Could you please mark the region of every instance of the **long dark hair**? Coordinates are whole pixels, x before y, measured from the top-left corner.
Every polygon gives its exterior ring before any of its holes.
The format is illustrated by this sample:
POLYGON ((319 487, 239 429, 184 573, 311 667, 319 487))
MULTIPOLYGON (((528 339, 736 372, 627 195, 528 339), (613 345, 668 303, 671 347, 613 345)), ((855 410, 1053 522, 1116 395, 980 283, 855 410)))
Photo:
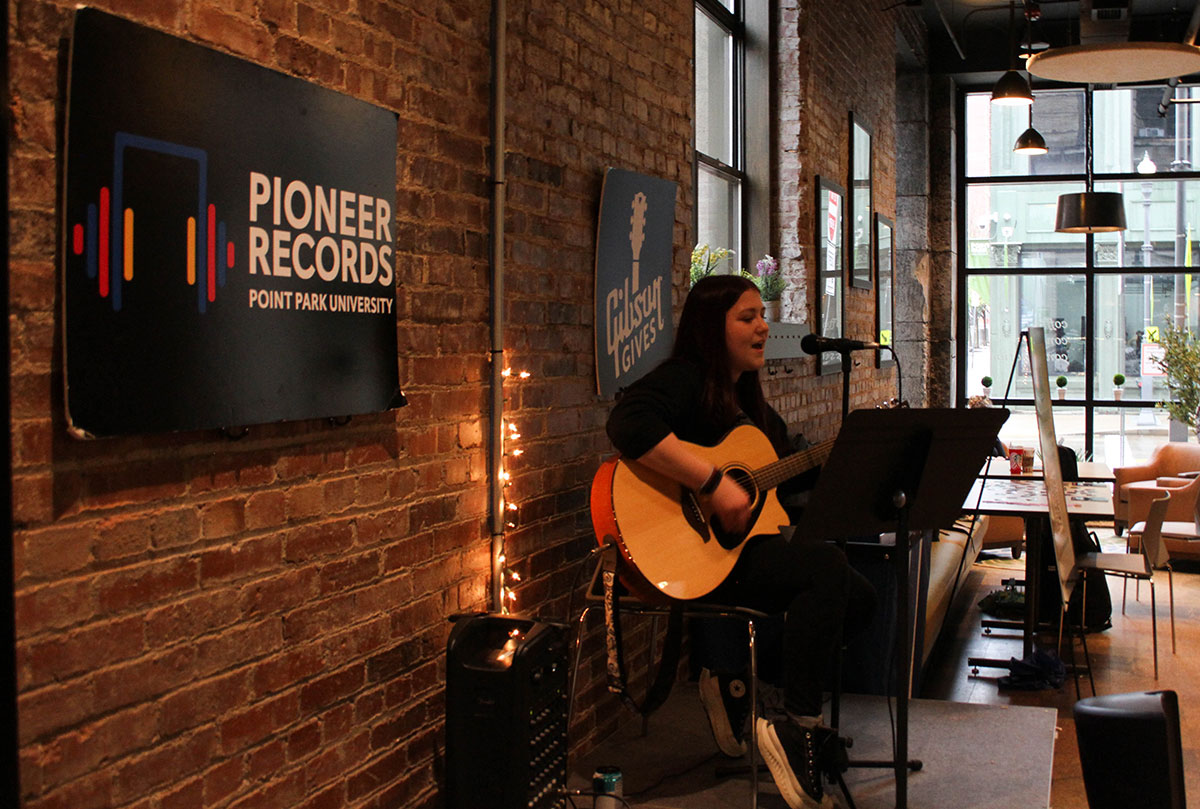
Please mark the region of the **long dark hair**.
POLYGON ((745 292, 758 289, 748 278, 734 275, 710 275, 698 281, 688 294, 677 330, 672 356, 692 361, 704 369, 705 380, 701 406, 722 423, 732 424, 739 418, 739 409, 745 412, 756 425, 769 432, 766 422, 767 407, 758 373, 751 371, 744 372, 731 384, 731 369, 726 340, 726 315, 745 292))

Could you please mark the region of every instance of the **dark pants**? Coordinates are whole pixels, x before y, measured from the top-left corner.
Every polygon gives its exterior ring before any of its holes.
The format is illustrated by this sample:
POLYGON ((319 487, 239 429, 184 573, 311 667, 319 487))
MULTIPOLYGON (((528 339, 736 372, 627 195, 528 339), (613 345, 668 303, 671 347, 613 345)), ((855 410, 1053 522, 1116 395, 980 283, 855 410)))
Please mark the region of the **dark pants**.
MULTIPOLYGON (((704 600, 749 607, 768 613, 783 613, 782 678, 787 711, 808 717, 821 714, 824 678, 841 642, 867 627, 875 611, 876 595, 871 583, 848 564, 845 554, 832 543, 796 539, 790 543, 777 534, 753 539, 743 551, 731 575, 704 600)), ((747 663, 745 629, 736 634, 712 621, 705 632, 704 656, 711 670, 729 673, 743 671, 747 663)))

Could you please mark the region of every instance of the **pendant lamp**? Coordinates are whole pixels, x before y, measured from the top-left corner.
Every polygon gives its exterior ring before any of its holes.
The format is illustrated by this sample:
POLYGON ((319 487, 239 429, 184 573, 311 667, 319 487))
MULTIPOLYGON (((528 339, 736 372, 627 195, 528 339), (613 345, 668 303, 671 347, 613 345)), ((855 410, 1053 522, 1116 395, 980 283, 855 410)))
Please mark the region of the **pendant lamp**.
POLYGON ((1092 125, 1093 105, 1092 86, 1089 85, 1085 94, 1085 116, 1086 190, 1082 193, 1072 193, 1059 195, 1056 214, 1056 231, 1071 233, 1095 233, 1121 231, 1126 229, 1125 207, 1122 194, 1117 192, 1098 192, 1093 190, 1093 154, 1092 125))
POLYGON ((1032 104, 1032 94, 1028 83, 1023 75, 1015 69, 1010 69, 1004 73, 994 86, 991 98, 992 103, 999 105, 1019 106, 1032 104))
POLYGON ((1014 146, 1013 151, 1018 154, 1035 155, 1046 154, 1049 150, 1043 137, 1032 125, 1032 120, 1031 125, 1019 136, 1014 146))
POLYGON ((997 82, 993 89, 991 103, 999 105, 1032 105, 1033 99, 1029 84, 1024 77, 1016 68, 1016 48, 1013 40, 1015 12, 1015 0, 1010 0, 1010 23, 1009 27, 1011 60, 1010 67, 997 82))
MULTIPOLYGON (((1014 153, 1028 155, 1047 154, 1048 150, 1044 137, 1033 127, 1033 112, 1032 93, 1029 108, 1028 128, 1019 136, 1013 148, 1014 153)), ((1032 28, 1033 16, 1027 5, 1024 12, 1028 37, 1028 50, 1032 53, 1032 28)))

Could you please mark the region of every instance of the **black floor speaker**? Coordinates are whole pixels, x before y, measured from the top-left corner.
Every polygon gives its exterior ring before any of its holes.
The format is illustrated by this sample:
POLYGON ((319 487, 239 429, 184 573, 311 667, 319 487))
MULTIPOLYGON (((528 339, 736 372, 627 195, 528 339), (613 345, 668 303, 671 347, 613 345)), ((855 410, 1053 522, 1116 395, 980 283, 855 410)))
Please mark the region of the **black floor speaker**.
POLYGON ((446 808, 453 809, 558 809, 568 806, 565 794, 567 755, 567 647, 564 628, 518 616, 485 614, 459 618, 447 643, 446 706, 446 808))

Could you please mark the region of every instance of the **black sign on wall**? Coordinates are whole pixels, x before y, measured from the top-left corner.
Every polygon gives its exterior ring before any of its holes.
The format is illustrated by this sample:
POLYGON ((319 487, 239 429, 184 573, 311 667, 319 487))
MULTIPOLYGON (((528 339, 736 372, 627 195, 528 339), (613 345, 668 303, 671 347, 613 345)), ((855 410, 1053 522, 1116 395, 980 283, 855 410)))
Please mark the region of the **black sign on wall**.
POLYGON ((620 169, 609 168, 603 186, 598 230, 595 275, 595 344, 597 384, 600 395, 610 398, 670 355, 673 339, 671 280, 676 183, 620 169))
POLYGON ((68 419, 74 435, 97 436, 218 427, 382 411, 405 403, 398 386, 394 228, 396 113, 91 9, 76 12, 71 48, 63 241, 63 285, 68 419))

